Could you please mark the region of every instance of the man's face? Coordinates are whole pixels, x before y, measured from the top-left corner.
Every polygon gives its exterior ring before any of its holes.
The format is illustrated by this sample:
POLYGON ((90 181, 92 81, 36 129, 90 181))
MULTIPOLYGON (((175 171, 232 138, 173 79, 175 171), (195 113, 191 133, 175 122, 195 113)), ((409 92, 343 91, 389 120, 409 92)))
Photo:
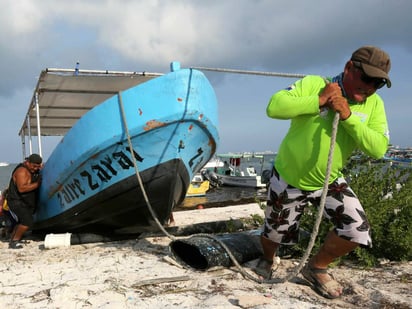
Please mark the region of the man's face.
POLYGON ((359 102, 363 102, 378 89, 385 85, 385 80, 378 78, 372 78, 366 75, 363 71, 359 64, 353 61, 349 61, 345 67, 343 82, 344 87, 348 98, 354 101, 359 102))
POLYGON ((42 164, 33 163, 29 162, 27 162, 27 165, 29 169, 32 174, 34 173, 38 173, 41 169, 42 168, 42 164))

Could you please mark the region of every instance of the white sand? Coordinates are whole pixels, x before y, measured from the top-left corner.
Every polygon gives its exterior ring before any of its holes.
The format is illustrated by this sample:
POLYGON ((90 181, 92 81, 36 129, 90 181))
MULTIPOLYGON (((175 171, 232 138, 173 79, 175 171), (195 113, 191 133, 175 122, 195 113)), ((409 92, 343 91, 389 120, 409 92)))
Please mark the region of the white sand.
MULTIPOLYGON (((30 241, 22 250, 10 250, 6 241, 0 244, 0 308, 179 308, 376 308, 412 308, 412 263, 386 263, 380 268, 366 271, 348 267, 338 267, 332 270, 336 278, 345 285, 345 294, 340 300, 328 300, 316 294, 309 286, 292 282, 270 285, 257 283, 244 277, 234 268, 217 267, 208 271, 200 271, 184 268, 173 260, 169 247, 170 239, 164 236, 142 235, 137 239, 117 242, 76 245, 45 250, 43 241, 30 241)), ((257 204, 242 205, 180 212, 175 213, 176 225, 184 225, 202 222, 248 217, 252 214, 264 214, 257 204)), ((276 276, 283 277, 296 266, 297 261, 281 260, 276 276)), ((255 260, 244 264, 245 271, 249 271, 255 260)))

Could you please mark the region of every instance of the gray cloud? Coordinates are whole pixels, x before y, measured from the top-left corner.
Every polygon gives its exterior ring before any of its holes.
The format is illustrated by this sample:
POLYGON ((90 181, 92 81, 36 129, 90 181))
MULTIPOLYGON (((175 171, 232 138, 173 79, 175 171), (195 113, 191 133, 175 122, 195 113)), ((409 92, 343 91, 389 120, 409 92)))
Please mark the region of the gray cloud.
MULTIPOLYGON (((394 92, 383 92, 385 100, 398 107, 396 111, 388 113, 389 117, 397 120, 403 115, 398 111, 408 108, 406 89, 409 82, 401 82, 409 78, 409 61, 412 51, 412 41, 408 39, 412 30, 412 1, 405 0, 389 1, 378 0, 312 1, 269 0, 161 1, 82 1, 78 0, 66 1, 45 0, 41 1, 5 0, 0 13, 0 61, 3 75, 0 85, 0 104, 13 104, 14 110, 1 108, 0 121, 10 127, 10 134, 2 134, 15 138, 20 122, 16 123, 16 118, 23 117, 31 95, 27 89, 33 89, 40 70, 49 67, 73 67, 78 60, 82 68, 93 69, 167 71, 171 60, 181 61, 183 66, 204 66, 312 74, 335 74, 341 69, 353 50, 364 44, 375 44, 387 50, 393 57, 394 92)), ((252 95, 256 102, 253 110, 237 109, 239 118, 250 116, 259 119, 257 129, 266 130, 274 122, 265 118, 264 109, 270 93, 284 86, 288 81, 271 79, 252 82, 244 77, 215 74, 207 74, 218 91, 223 118, 236 104, 248 104, 252 95), (224 90, 226 86, 234 91, 229 94, 224 90)), ((232 131, 226 119, 222 123, 221 137, 225 145, 233 145, 232 131)), ((395 136, 402 134, 397 122, 394 126, 395 136)), ((258 147, 269 143, 263 140, 254 139, 258 147)), ((411 141, 405 136, 399 140, 405 144, 411 141)), ((279 137, 273 143, 275 148, 278 143, 279 137)), ((11 146, 17 148, 18 140, 11 146)), ((282 128, 288 126, 282 122, 282 128)))

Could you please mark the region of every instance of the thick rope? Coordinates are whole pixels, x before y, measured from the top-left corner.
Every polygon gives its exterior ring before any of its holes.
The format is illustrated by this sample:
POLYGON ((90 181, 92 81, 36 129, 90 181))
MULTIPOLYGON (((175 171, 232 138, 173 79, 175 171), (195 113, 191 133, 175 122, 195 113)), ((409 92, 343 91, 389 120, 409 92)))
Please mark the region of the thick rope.
MULTIPOLYGON (((195 235, 210 238, 218 242, 227 253, 232 262, 238 269, 243 276, 253 281, 260 283, 267 283, 271 284, 278 283, 283 283, 289 281, 300 272, 307 260, 313 248, 316 239, 323 214, 329 183, 334 149, 336 142, 336 138, 339 121, 339 113, 336 113, 333 121, 330 146, 324 185, 317 216, 308 246, 299 264, 292 273, 284 278, 280 278, 265 280, 259 279, 245 271, 241 265, 238 262, 228 247, 223 242, 212 235, 208 234, 197 234, 195 235)), ((190 67, 194 69, 230 73, 245 74, 269 76, 300 78, 306 76, 302 74, 277 73, 273 72, 263 72, 215 68, 197 67, 190 67)), ((160 229, 169 239, 176 240, 176 237, 168 233, 158 219, 150 203, 143 185, 137 165, 136 159, 132 155, 132 159, 137 179, 146 203, 153 218, 160 229)), ((122 100, 121 92, 118 93, 120 106, 122 114, 122 118, 128 141, 131 152, 133 153, 133 146, 131 142, 122 100)))
POLYGON ((141 178, 136 159, 133 154, 134 153, 134 149, 131 140, 128 127, 125 113, 122 98, 121 92, 118 92, 119 103, 121 111, 123 123, 128 142, 129 147, 132 154, 132 159, 136 176, 138 180, 139 185, 148 209, 150 212, 153 219, 156 223, 160 230, 168 237, 173 240, 175 240, 175 237, 167 232, 166 230, 160 222, 157 217, 156 213, 155 213, 149 200, 141 178))
POLYGON ((328 189, 334 150, 336 142, 336 138, 340 116, 339 113, 336 113, 333 120, 331 136, 330 147, 324 184, 317 216, 311 235, 310 241, 304 254, 299 264, 292 273, 287 276, 283 278, 276 278, 265 280, 260 279, 253 276, 244 270, 230 251, 223 242, 210 235, 206 234, 201 235, 211 238, 215 240, 225 249, 234 265, 236 266, 242 275, 249 279, 258 283, 266 283, 271 284, 280 283, 284 283, 289 281, 298 275, 305 264, 313 248, 315 241, 317 237, 324 210, 328 189))
POLYGON ((328 156, 327 166, 324 184, 317 216, 313 229, 311 236, 310 241, 304 255, 301 260, 300 264, 296 267, 295 271, 290 274, 284 281, 289 281, 299 273, 303 267, 307 260, 313 248, 318 233, 324 210, 329 184, 329 180, 331 171, 334 149, 335 148, 337 131, 340 117, 339 113, 336 113, 334 117, 332 128, 331 139, 330 144, 330 148, 328 156))

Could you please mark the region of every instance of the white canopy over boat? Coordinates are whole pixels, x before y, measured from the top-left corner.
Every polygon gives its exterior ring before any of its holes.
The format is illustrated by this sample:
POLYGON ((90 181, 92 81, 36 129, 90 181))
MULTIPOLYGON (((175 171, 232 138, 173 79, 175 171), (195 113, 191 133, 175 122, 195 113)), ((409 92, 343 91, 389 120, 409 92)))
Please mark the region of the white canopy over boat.
POLYGON ((24 146, 26 137, 28 136, 31 150, 31 137, 37 136, 39 144, 39 151, 41 155, 41 147, 40 136, 63 136, 73 125, 78 120, 88 111, 110 97, 119 92, 162 75, 161 73, 129 72, 67 69, 56 69, 50 68, 42 71, 39 78, 21 128, 19 134, 22 140, 24 156, 25 152, 24 146))

